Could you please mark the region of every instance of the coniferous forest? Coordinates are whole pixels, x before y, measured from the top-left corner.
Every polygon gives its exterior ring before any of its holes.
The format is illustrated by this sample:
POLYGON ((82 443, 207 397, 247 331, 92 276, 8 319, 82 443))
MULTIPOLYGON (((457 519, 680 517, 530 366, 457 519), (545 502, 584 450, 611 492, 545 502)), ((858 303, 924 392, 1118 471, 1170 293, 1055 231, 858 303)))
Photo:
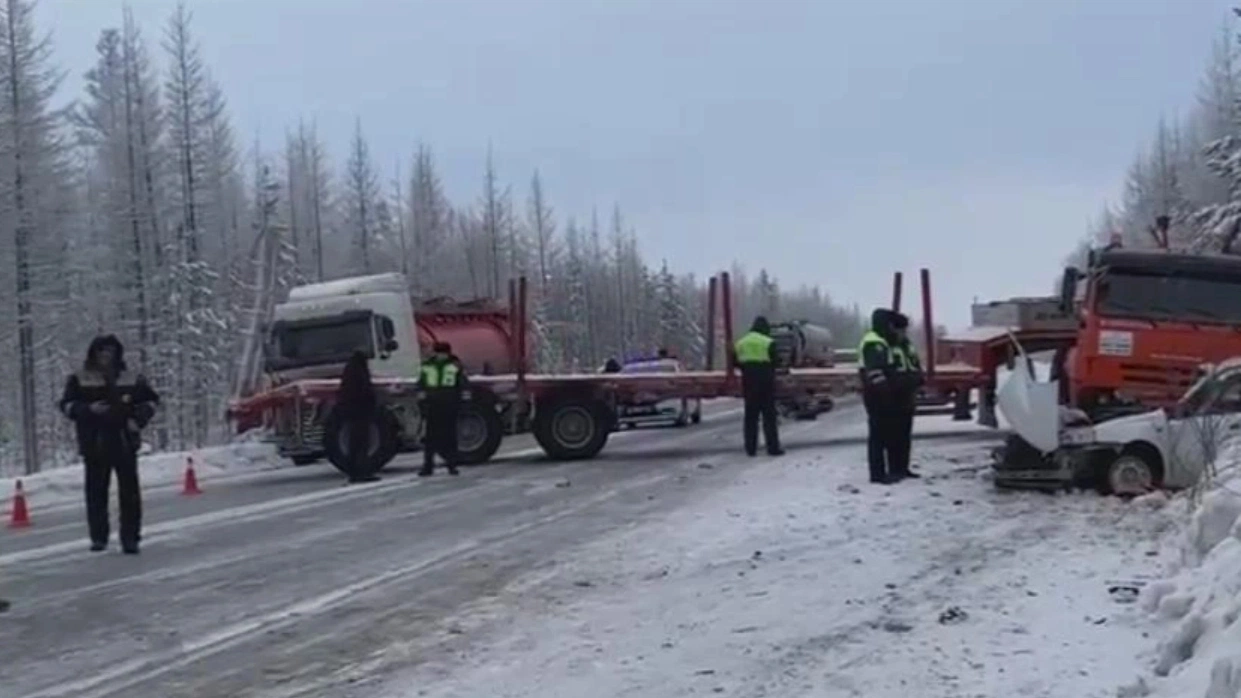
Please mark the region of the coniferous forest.
MULTIPOLYGON (((351 143, 327 144, 316 130, 314 113, 287 126, 283 143, 245 144, 234 129, 226 97, 199 48, 213 37, 195 35, 191 7, 182 5, 159 27, 140 26, 120 7, 115 25, 98 32, 93 66, 59 66, 48 27, 36 26, 34 0, 0 0, 0 299, 0 323, 11 329, 0 341, 0 473, 31 472, 71 456, 70 426, 54 407, 67 373, 79 365, 92 335, 113 331, 127 344, 127 363, 148 375, 165 401, 150 436, 159 449, 192 448, 229 439, 224 413, 229 398, 251 389, 259 377, 264 321, 290 285, 366 273, 404 271, 420 297, 504 297, 510 277, 528 276, 539 371, 591 370, 609 356, 627 356, 664 347, 700 367, 707 281, 645 257, 621 206, 605 200, 591 211, 556 211, 555 186, 535 173, 500 173, 491 165, 478 174, 478 194, 470 200, 450 201, 438 177, 434 146, 409 133, 409 153, 372 153, 360 113, 351 143), (79 95, 64 95, 62 84, 69 71, 84 73, 86 87, 79 95), (381 174, 375 162, 408 162, 401 178, 381 174)), ((820 288, 784 289, 767 270, 732 269, 737 328, 761 311, 777 319, 805 319, 828 326, 846 348, 859 339, 858 309, 837 307, 820 288)))
POLYGON ((1106 205, 1090 227, 1087 237, 1072 256, 1077 263, 1090 245, 1106 244, 1117 234, 1126 247, 1152 247, 1157 243, 1151 231, 1157 217, 1169 217, 1169 246, 1204 253, 1241 254, 1241 98, 1241 36, 1236 32, 1241 10, 1234 10, 1234 16, 1222 25, 1212 48, 1210 60, 1200 80, 1196 101, 1184 107, 1179 118, 1164 117, 1158 121, 1151 140, 1139 151, 1125 176, 1123 193, 1119 201, 1106 205))

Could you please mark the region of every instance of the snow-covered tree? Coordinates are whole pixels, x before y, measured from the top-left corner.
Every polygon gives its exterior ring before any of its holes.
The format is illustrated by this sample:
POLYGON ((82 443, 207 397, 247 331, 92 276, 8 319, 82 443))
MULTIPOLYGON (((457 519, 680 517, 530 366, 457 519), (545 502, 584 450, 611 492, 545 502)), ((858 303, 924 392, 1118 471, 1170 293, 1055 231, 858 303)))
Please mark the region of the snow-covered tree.
POLYGON ((358 273, 365 274, 373 273, 378 256, 378 223, 376 210, 380 196, 378 178, 362 128, 360 117, 356 122, 348 160, 346 165, 344 199, 345 228, 348 232, 352 242, 351 257, 352 268, 358 273))
MULTIPOLYGON (((277 303, 298 283, 390 269, 407 270, 415 295, 505 298, 512 277, 528 275, 536 369, 593 371, 605 359, 667 348, 695 366, 704 356, 705 284, 695 277, 675 274, 670 264, 648 265, 635 230, 614 204, 606 226, 592 207, 587 226, 569 220, 558 230, 544 179, 534 171, 520 216, 489 147, 482 195, 469 204, 450 200, 442 185, 430 145, 417 142, 409 177, 382 188, 359 119, 342 168, 335 171, 311 113, 290 127, 274 155, 257 144, 243 165, 223 90, 212 77, 185 5, 177 6, 165 25, 159 55, 153 57, 132 12, 122 8, 117 26, 100 32, 81 95, 60 95, 49 41, 35 29, 31 0, 0 0, 0 244, 0 287, 12 301, 0 316, 14 331, 0 336, 0 440, 0 469, 37 469, 41 462, 72 456, 70 425, 49 406, 93 334, 116 331, 130 346, 130 365, 146 373, 165 398, 151 433, 157 448, 196 446, 228 438, 223 416, 227 399, 259 386, 264 327, 277 303), (74 103, 63 115, 52 103, 74 103)), ((819 294, 801 296, 772 290, 761 304, 740 268, 735 275, 736 316, 748 318, 762 304, 843 326, 857 318, 819 294)))

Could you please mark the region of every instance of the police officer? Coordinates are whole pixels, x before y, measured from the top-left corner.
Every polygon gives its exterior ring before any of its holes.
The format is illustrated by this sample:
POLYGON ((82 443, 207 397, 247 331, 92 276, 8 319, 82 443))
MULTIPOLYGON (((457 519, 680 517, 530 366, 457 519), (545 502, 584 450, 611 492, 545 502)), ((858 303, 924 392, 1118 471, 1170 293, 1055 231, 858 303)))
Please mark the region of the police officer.
POLYGON ((441 342, 433 345, 433 354, 422 363, 419 386, 424 392, 423 409, 426 431, 424 446, 424 464, 418 475, 426 477, 434 472, 434 458, 437 453, 443 458, 451 476, 460 474, 456 466, 457 456, 457 418, 463 390, 466 386, 467 376, 459 360, 452 353, 451 344, 441 342))
POLYGON ((78 447, 85 464, 85 497, 92 552, 106 550, 109 534, 109 489, 112 472, 116 474, 120 512, 120 543, 125 554, 138 554, 139 548, 142 508, 138 473, 137 454, 141 444, 141 431, 154 416, 159 397, 142 376, 128 372, 123 356, 123 347, 115 335, 99 336, 91 342, 83 367, 68 378, 59 405, 62 412, 75 423, 78 447))
POLYGON ((908 336, 909 321, 907 316, 896 312, 892 321, 894 341, 890 347, 897 375, 893 397, 896 417, 893 461, 888 463, 890 472, 900 478, 916 478, 921 477, 910 470, 910 461, 912 434, 917 394, 924 381, 924 376, 918 355, 908 336))
POLYGON ((775 385, 776 347, 770 335, 771 329, 768 320, 761 315, 754 320, 750 331, 737 341, 734 348, 736 360, 742 375, 742 388, 744 403, 744 420, 743 424, 745 451, 750 457, 757 454, 758 424, 761 415, 765 445, 769 455, 778 456, 784 453, 780 445, 775 400, 775 385))
POLYGON ((894 447, 897 441, 899 425, 895 403, 897 368, 893 360, 892 345, 895 339, 892 327, 894 312, 880 308, 873 311, 870 330, 864 334, 858 349, 863 398, 868 420, 867 458, 871 483, 888 485, 900 480, 895 469, 894 447))

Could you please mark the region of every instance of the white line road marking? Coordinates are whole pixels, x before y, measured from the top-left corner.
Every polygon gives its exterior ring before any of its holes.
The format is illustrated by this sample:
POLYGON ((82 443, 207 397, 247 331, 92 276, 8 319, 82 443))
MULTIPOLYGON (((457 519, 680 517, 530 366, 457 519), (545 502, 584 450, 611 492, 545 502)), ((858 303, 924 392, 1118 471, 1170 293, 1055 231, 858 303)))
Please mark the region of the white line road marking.
POLYGON ((456 558, 506 544, 513 538, 527 531, 550 524, 595 506, 631 490, 649 486, 672 477, 672 473, 664 472, 618 486, 560 511, 507 529, 492 537, 471 539, 428 559, 393 569, 326 593, 274 610, 256 618, 229 625, 195 639, 183 640, 177 649, 122 663, 84 678, 54 685, 31 694, 25 698, 53 698, 67 696, 78 698, 105 698, 189 664, 222 652, 247 640, 257 633, 274 631, 327 612, 361 594, 376 590, 396 580, 408 581, 456 558))
MULTIPOLYGON (((327 489, 212 511, 153 524, 144 528, 144 536, 175 533, 192 528, 202 528, 214 525, 236 523, 266 518, 271 514, 296 512, 329 500, 333 503, 368 496, 372 494, 419 486, 424 481, 407 479, 390 479, 375 483, 352 485, 346 490, 336 486, 327 489)), ((0 567, 80 552, 84 544, 75 540, 49 544, 12 553, 0 555, 0 567)), ((740 413, 740 408, 704 416, 703 423, 713 422, 728 416, 740 413)), ((505 454, 509 458, 521 458, 542 454, 541 447, 505 454)), ((670 445, 697 438, 701 432, 691 431, 669 440, 670 445)), ((640 434, 659 433, 645 430, 635 430, 611 435, 640 434)))
MULTIPOLYGON (((388 480, 375 483, 356 484, 343 491, 339 487, 209 512, 159 523, 145 528, 144 535, 166 533, 193 527, 222 523, 233 523, 261 518, 266 514, 287 510, 296 511, 323 500, 347 500, 367 496, 379 492, 415 487, 423 483, 416 480, 388 480)), ((54 556, 65 552, 82 550, 82 541, 75 540, 51 544, 0 556, 0 567, 54 556)))

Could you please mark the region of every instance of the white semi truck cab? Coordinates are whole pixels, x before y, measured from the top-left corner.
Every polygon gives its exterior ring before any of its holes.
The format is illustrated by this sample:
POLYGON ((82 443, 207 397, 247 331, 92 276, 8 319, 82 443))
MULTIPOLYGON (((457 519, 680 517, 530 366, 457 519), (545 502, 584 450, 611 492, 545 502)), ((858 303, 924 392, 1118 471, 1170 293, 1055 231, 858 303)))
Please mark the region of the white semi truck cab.
MULTIPOLYGON (((406 277, 399 273, 386 273, 304 285, 290 289, 287 301, 276 305, 264 350, 265 370, 271 383, 277 385, 303 379, 338 378, 350 357, 359 350, 367 357, 372 378, 413 378, 419 375, 421 360, 413 307, 406 277)), ((332 405, 307 402, 287 418, 293 421, 276 430, 278 451, 298 464, 311 464, 329 453, 323 437, 332 405)), ((400 451, 417 449, 422 431, 421 417, 415 402, 390 400, 387 408, 400 427, 400 451)))
POLYGON ((291 288, 287 301, 275 306, 265 353, 265 367, 276 383, 303 378, 338 377, 345 363, 356 350, 368 356, 372 377, 416 377, 420 369, 420 355, 413 307, 405 274, 387 273, 310 284, 291 288))

